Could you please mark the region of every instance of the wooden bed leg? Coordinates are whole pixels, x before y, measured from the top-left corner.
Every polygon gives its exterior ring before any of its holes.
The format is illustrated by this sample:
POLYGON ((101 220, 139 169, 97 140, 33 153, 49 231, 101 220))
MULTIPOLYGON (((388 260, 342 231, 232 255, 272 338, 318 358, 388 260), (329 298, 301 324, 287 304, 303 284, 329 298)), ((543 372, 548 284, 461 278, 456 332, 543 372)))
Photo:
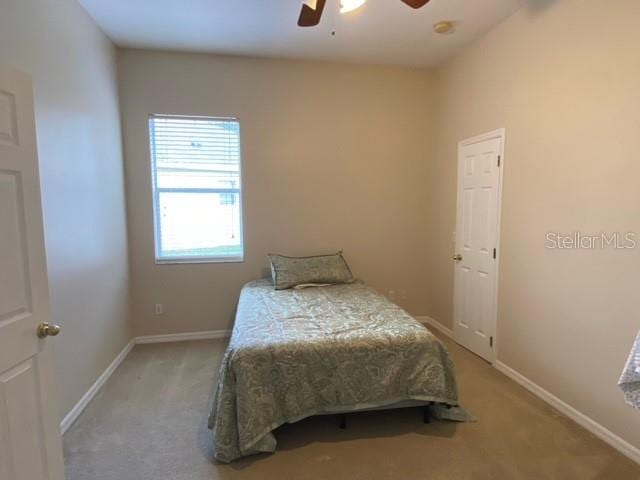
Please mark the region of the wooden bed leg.
POLYGON ((347 425, 346 414, 341 414, 339 417, 339 428, 342 429, 346 429, 347 425))
POLYGON ((426 424, 430 424, 431 422, 430 414, 429 410, 429 406, 424 406, 423 409, 423 422, 426 424))

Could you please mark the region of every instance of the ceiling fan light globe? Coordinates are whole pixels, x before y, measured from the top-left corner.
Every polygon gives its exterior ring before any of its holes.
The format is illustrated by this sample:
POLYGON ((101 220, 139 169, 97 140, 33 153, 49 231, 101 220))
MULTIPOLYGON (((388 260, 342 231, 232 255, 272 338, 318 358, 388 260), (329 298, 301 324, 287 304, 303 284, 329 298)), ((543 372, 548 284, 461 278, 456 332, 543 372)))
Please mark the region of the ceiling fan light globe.
POLYGON ((317 0, 304 0, 303 3, 304 4, 305 4, 309 7, 314 10, 316 10, 317 6, 317 0))
POLYGON ((366 1, 367 0, 340 0, 340 13, 348 13, 357 9, 363 5, 366 1))

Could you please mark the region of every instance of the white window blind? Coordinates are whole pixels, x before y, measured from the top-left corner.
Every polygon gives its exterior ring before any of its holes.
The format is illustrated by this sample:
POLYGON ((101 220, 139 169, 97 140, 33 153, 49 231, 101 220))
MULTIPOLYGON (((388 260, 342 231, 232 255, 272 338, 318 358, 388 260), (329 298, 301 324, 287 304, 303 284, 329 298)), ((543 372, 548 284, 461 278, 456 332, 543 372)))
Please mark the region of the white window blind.
POLYGON ((239 261, 243 259, 242 214, 241 203, 241 166, 239 122, 235 119, 158 115, 152 115, 149 120, 155 220, 155 246, 157 262, 239 261))

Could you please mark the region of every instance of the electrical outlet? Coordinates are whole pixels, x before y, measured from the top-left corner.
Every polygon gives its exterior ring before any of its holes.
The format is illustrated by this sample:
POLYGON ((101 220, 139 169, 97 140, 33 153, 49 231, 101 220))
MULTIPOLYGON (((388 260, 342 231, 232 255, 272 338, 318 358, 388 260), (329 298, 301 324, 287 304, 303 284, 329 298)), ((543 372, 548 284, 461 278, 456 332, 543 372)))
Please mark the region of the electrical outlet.
POLYGON ((155 314, 158 315, 162 315, 163 313, 163 305, 161 304, 155 304, 155 314))

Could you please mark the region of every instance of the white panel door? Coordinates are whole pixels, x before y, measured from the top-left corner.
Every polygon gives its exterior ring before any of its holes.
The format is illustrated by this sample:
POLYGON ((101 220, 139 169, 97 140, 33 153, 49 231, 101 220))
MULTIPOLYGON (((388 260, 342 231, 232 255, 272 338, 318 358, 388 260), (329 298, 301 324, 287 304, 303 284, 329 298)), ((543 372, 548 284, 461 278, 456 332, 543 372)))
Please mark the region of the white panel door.
MULTIPOLYGON (((50 321, 50 311, 45 256, 31 81, 28 75, 0 67, 0 480, 64 480, 60 437, 59 416, 53 396, 53 371, 50 351, 45 348, 47 340, 38 336, 38 327, 50 321)), ((41 334, 57 332, 53 327, 41 329, 41 334)))
POLYGON ((460 344, 489 361, 493 361, 493 346, 496 326, 497 306, 497 250, 499 223, 500 195, 500 172, 504 134, 502 130, 497 132, 463 142, 459 146, 457 216, 455 242, 454 337, 460 344))

